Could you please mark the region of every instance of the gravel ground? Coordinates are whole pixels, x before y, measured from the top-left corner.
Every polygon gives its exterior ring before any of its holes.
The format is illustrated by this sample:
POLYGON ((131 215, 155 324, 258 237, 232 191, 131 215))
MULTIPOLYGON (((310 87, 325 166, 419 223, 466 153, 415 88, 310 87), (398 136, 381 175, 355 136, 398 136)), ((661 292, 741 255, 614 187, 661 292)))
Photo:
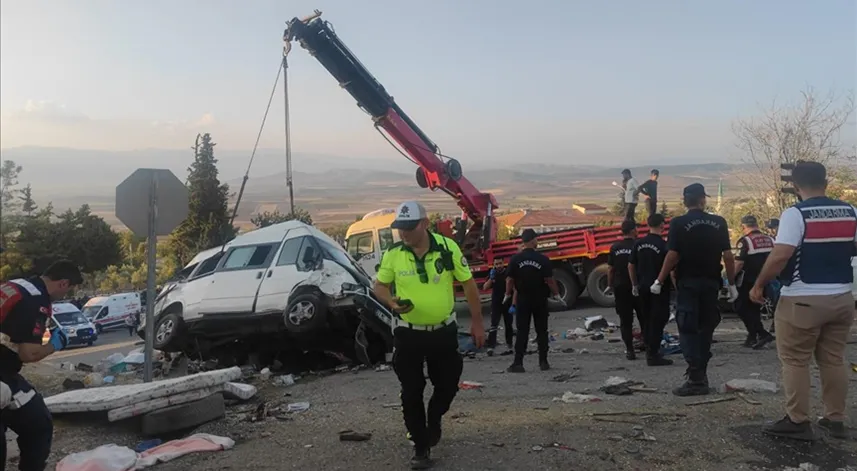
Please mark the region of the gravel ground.
MULTIPOLYGON (((768 438, 759 433, 759 427, 767 420, 783 416, 781 394, 754 393, 748 396, 756 405, 733 395, 716 395, 700 398, 676 398, 668 392, 681 382, 685 366, 678 355, 674 366, 650 368, 641 360, 625 361, 620 343, 609 342, 618 332, 603 340, 562 340, 562 331, 581 326, 583 316, 601 314, 614 323, 619 321, 610 309, 588 308, 551 315, 551 329, 558 334, 551 355, 552 371, 538 372, 534 355, 526 358, 527 373, 518 375, 503 373, 512 357, 495 355, 466 359, 462 380, 482 382, 482 389, 461 391, 444 421, 444 439, 433 452, 437 470, 499 470, 537 467, 546 470, 712 470, 781 469, 810 461, 825 471, 857 465, 857 440, 833 440, 822 435, 816 443, 806 444, 768 438), (642 382, 658 392, 639 392, 626 396, 606 395, 597 389, 612 375, 642 382), (603 401, 571 405, 553 400, 566 392, 597 394, 603 401), (693 401, 729 397, 733 400, 689 407, 693 401), (564 382, 553 380, 559 375, 575 375, 564 382), (634 414, 593 416, 602 412, 634 414), (560 353, 573 347, 574 353, 560 353)), ((162 471, 246 469, 357 470, 405 469, 410 452, 398 403, 398 385, 393 371, 360 370, 320 377, 306 376, 292 387, 275 387, 257 380, 261 392, 250 403, 231 406, 225 419, 202 426, 195 431, 229 436, 236 440, 236 447, 228 452, 195 455, 157 466, 162 471), (302 401, 311 402, 309 411, 271 417, 260 423, 246 419, 261 401, 271 409, 302 401), (339 442, 338 433, 343 430, 372 433, 371 439, 364 442, 339 442)), ((736 320, 725 320, 718 331, 709 378, 714 386, 734 378, 755 378, 779 383, 780 369, 774 348, 755 352, 742 348, 743 330, 736 320)), ((116 425, 89 417, 57 418, 53 462, 68 454, 112 442, 133 447, 139 440, 133 420, 116 425)), ((851 379, 848 415, 852 424, 857 424, 857 373, 851 379)), ((816 414, 820 412, 817 377, 814 384, 816 414)), ((848 347, 851 361, 857 361, 853 345, 848 347)), ((675 334, 674 323, 667 328, 675 334)))

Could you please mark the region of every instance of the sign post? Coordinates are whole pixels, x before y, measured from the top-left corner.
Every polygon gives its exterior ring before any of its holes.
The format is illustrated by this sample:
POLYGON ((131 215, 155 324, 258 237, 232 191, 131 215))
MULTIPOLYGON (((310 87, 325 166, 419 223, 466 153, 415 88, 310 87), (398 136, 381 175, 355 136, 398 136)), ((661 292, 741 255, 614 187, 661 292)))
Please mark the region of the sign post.
POLYGON ((116 187, 116 205, 115 212, 118 219, 135 234, 147 237, 147 274, 144 379, 147 383, 152 381, 152 371, 155 329, 154 314, 157 255, 157 237, 171 233, 173 229, 183 222, 188 213, 188 189, 169 169, 148 169, 142 168, 137 170, 116 187))

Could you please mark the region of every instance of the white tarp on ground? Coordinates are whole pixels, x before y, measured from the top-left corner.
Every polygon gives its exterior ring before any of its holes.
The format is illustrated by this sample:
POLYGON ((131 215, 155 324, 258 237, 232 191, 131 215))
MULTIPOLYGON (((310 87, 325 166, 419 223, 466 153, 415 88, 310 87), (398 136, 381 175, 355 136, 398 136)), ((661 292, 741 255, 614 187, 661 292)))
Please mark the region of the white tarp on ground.
POLYGON ((135 403, 131 405, 117 408, 108 411, 108 421, 112 422, 140 415, 172 406, 200 400, 205 398, 213 394, 223 391, 223 385, 219 385, 211 387, 193 390, 165 397, 162 397, 135 403))
POLYGON ((46 404, 52 413, 63 413, 105 411, 126 407, 159 398, 163 398, 195 390, 220 386, 227 382, 239 379, 242 375, 241 368, 233 367, 178 378, 139 384, 112 386, 68 391, 45 399, 46 404))

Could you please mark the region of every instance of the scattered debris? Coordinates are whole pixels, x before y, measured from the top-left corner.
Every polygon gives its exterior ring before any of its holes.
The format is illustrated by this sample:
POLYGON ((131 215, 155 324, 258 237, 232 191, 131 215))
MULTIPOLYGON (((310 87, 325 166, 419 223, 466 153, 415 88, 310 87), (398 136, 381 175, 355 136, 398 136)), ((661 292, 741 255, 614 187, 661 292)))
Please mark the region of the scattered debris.
POLYGON ((83 380, 83 384, 87 387, 97 387, 103 385, 104 381, 103 376, 99 373, 90 373, 85 376, 83 380))
POLYGON ((749 404, 754 405, 761 405, 761 402, 752 399, 742 392, 738 392, 737 394, 739 398, 740 398, 749 404))
POLYGON ((287 387, 295 384, 295 377, 291 374, 285 375, 277 376, 272 379, 272 384, 275 386, 287 387))
POLYGON ((552 378, 551 377, 551 381, 558 382, 566 382, 576 377, 578 373, 565 373, 563 374, 557 375, 552 378))
POLYGON ((722 397, 688 403, 684 404, 687 406, 691 406, 704 405, 718 403, 723 402, 727 402, 735 400, 737 398, 734 396, 729 396, 725 397, 722 397))
POLYGON ((86 386, 84 382, 80 380, 75 380, 67 378, 63 381, 62 385, 65 391, 71 390, 84 389, 86 386))
POLYGON ((298 402, 294 403, 288 404, 287 408, 288 412, 297 413, 307 411, 310 407, 310 402, 298 402))
POLYGON ((777 384, 769 381, 754 379, 732 379, 725 383, 721 388, 721 392, 733 392, 737 391, 746 392, 755 392, 776 394, 779 390, 777 384))
POLYGON ((607 438, 612 441, 622 441, 623 439, 624 438, 620 435, 611 435, 607 437, 607 438))
POLYGON ((572 340, 589 335, 589 332, 585 329, 579 327, 574 329, 570 329, 563 333, 563 338, 565 339, 572 340))
POLYGON ((543 450, 544 449, 543 447, 539 445, 532 446, 532 451, 534 451, 538 452, 543 450))
POLYGON ((259 375, 262 380, 268 380, 271 374, 271 370, 269 368, 265 367, 260 371, 259 375))
POLYGON ((568 354, 576 352, 575 351, 575 349, 571 347, 567 347, 562 349, 561 352, 564 353, 568 354))
POLYGON ((640 453, 640 448, 636 446, 629 444, 627 445, 626 445, 624 449, 627 453, 632 454, 636 454, 640 453))
POLYGON ((644 386, 644 383, 630 380, 622 377, 612 376, 605 381, 604 385, 599 388, 602 392, 612 395, 631 395, 634 391, 631 387, 637 387, 644 386))
POLYGON ((596 333, 590 336, 590 340, 596 341, 599 340, 603 340, 604 338, 604 334, 602 333, 596 333))
POLYGON ((562 397, 554 398, 555 402, 574 403, 578 403, 599 402, 603 400, 601 398, 593 395, 581 394, 570 392, 565 392, 562 397))
POLYGON ((634 437, 635 439, 643 441, 656 441, 656 437, 653 436, 644 432, 640 431, 639 435, 634 437))
POLYGON ((83 372, 88 373, 93 371, 93 367, 91 365, 84 363, 81 362, 76 365, 76 370, 79 371, 83 372))
POLYGON ((597 329, 606 329, 610 327, 609 324, 603 316, 599 315, 595 316, 592 316, 585 318, 584 322, 585 330, 590 331, 597 329))
POLYGON ((600 422, 620 423, 633 424, 638 424, 641 423, 636 421, 630 420, 617 419, 606 417, 599 417, 595 416, 597 417, 593 417, 593 420, 600 422))
POLYGON ((401 408, 401 404, 399 403, 388 403, 381 406, 384 408, 401 408))
POLYGON ((590 352, 585 347, 578 352, 580 354, 589 354, 590 352))
POLYGON ((231 449, 234 445, 234 441, 229 438, 206 434, 195 434, 183 439, 170 441, 139 453, 129 448, 112 444, 101 446, 92 450, 71 454, 62 459, 56 466, 56 471, 72 471, 84 469, 96 470, 109 469, 133 469, 137 470, 149 467, 161 462, 166 462, 191 453, 207 451, 218 451, 231 449))
POLYGON ((615 412, 605 412, 591 413, 590 415, 594 417, 599 417, 620 416, 624 415, 633 416, 649 416, 682 417, 686 417, 686 414, 682 413, 649 411, 648 412, 628 411, 617 411, 615 412))
POLYGON ((372 433, 361 433, 350 431, 346 431, 340 432, 339 437, 340 441, 353 441, 358 442, 367 441, 372 438, 372 433))
POLYGON ((481 383, 470 381, 464 381, 460 382, 459 387, 462 390, 478 390, 483 388, 485 386, 481 383))
POLYGON ((493 443, 490 445, 496 447, 501 448, 505 446, 505 444, 503 443, 493 443))
POLYGON ((390 365, 386 364, 380 364, 382 365, 378 365, 375 369, 376 372, 382 372, 391 371, 392 369, 392 367, 390 365))
POLYGON ((784 471, 822 471, 820 467, 811 463, 807 462, 806 463, 802 463, 797 467, 787 467, 784 471))

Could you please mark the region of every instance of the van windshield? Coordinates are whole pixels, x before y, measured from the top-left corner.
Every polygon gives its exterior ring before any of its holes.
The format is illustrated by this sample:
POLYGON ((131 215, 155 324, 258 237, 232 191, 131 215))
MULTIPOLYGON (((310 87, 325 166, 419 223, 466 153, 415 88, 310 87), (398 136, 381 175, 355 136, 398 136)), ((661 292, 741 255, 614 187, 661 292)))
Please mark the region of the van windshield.
POLYGON ((85 317, 90 319, 96 315, 101 309, 104 305, 89 305, 91 306, 86 306, 82 309, 82 313, 85 317))
POLYGON ((62 313, 54 314, 54 317, 58 323, 64 326, 68 326, 87 323, 88 321, 81 312, 68 312, 62 313))
POLYGON ((343 266, 351 269, 365 276, 366 275, 363 269, 341 248, 320 237, 316 237, 315 240, 322 248, 326 253, 327 257, 333 260, 343 266))

